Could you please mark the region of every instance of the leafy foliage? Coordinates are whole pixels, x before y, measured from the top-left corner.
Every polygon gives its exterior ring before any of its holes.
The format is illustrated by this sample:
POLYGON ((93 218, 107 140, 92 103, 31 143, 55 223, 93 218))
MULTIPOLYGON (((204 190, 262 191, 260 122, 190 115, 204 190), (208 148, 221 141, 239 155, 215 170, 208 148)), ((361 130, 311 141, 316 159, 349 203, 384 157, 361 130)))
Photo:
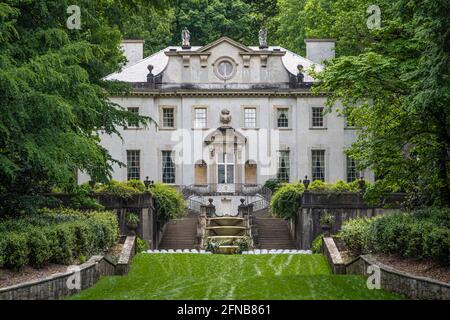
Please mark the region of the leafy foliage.
POLYGON ((360 218, 356 219, 349 220, 343 223, 339 236, 345 243, 350 252, 356 256, 367 252, 369 247, 369 227, 373 220, 368 218, 360 218))
POLYGON ((161 183, 157 183, 149 190, 155 200, 155 206, 156 216, 158 224, 162 227, 169 219, 181 216, 185 213, 186 208, 184 199, 180 193, 174 188, 170 186, 161 183))
POLYGON ((0 240, 0 260, 6 268, 18 270, 28 263, 35 267, 40 267, 50 262, 66 264, 70 264, 77 258, 102 252, 115 243, 118 236, 118 224, 116 215, 112 212, 98 211, 83 212, 71 209, 58 208, 42 210, 39 214, 29 215, 20 218, 10 219, 4 219, 0 221, 0 232, 2 236, 0 240))
POLYGON ((137 237, 136 240, 136 252, 139 253, 147 251, 149 248, 147 242, 139 237, 137 237))
POLYGON ((323 234, 319 234, 313 241, 311 247, 312 253, 317 254, 318 254, 322 253, 323 239, 323 234))
POLYGON ((176 19, 172 43, 177 44, 181 42, 180 35, 181 30, 186 27, 191 31, 191 45, 204 45, 216 40, 222 36, 227 36, 248 45, 258 43, 258 35, 257 30, 259 30, 258 19, 255 15, 251 13, 252 7, 244 1, 240 0, 190 0, 186 1, 180 1, 175 9, 175 15, 176 19))
POLYGON ((290 219, 295 217, 298 211, 300 204, 301 195, 303 194, 304 188, 303 184, 299 183, 294 184, 285 184, 280 187, 275 193, 272 197, 270 206, 271 212, 275 215, 286 219, 290 219))
POLYGON ((40 192, 49 192, 55 184, 69 190, 75 183, 75 173, 77 169, 85 171, 96 181, 106 181, 110 175, 112 164, 116 162, 99 143, 99 133, 118 134, 118 128, 132 121, 147 125, 150 119, 132 114, 107 100, 107 96, 115 91, 125 92, 127 88, 102 81, 102 77, 119 69, 124 59, 119 47, 122 36, 119 30, 109 24, 106 14, 115 1, 78 1, 82 17, 82 30, 70 30, 66 27, 67 7, 73 3, 67 1, 40 0, 36 1, 7 1, 0 4, 0 138, 0 190, 2 194, 0 209, 2 213, 20 213, 29 210, 21 204, 29 197, 40 192))
MULTIPOLYGON (((349 155, 358 160, 363 168, 371 168, 379 179, 369 191, 373 194, 400 190, 420 195, 415 201, 418 206, 434 204, 444 206, 450 204, 450 184, 449 180, 450 150, 450 78, 446 75, 450 74, 450 35, 445 26, 449 25, 448 1, 442 0, 438 1, 398 0, 382 8, 382 29, 366 31, 363 35, 364 50, 355 51, 351 55, 339 57, 330 62, 324 72, 316 75, 320 84, 314 88, 315 92, 330 92, 328 103, 329 107, 340 101, 343 106, 342 113, 354 121, 359 133, 358 140, 349 151, 349 155)), ((336 19, 343 19, 346 15, 338 15, 336 19)), ((358 39, 359 34, 352 39, 358 39)))
POLYGON ((272 191, 272 193, 276 192, 278 188, 279 188, 282 183, 279 179, 275 178, 271 178, 273 179, 268 179, 264 184, 264 186, 272 191))
POLYGON ((429 208, 425 210, 409 213, 402 212, 370 219, 365 218, 361 218, 350 220, 344 223, 339 236, 344 241, 351 252, 356 255, 369 252, 377 252, 402 255, 403 256, 421 259, 432 259, 445 265, 450 263, 450 229, 448 226, 448 209, 429 208), (443 221, 441 217, 445 217, 443 221))

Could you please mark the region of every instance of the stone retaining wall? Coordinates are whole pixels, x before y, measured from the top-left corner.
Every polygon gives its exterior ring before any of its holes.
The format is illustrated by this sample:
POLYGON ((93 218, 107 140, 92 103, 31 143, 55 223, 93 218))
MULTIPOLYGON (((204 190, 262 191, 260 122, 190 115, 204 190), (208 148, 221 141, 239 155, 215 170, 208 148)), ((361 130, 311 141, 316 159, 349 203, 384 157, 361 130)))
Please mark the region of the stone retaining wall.
POLYGON ((76 270, 70 271, 49 276, 43 279, 36 280, 0 289, 0 300, 58 300, 77 293, 92 286, 99 280, 100 276, 107 275, 115 275, 115 268, 114 264, 110 262, 102 256, 93 256, 85 263, 79 266, 80 284, 80 289, 70 289, 67 282, 75 284, 74 281, 76 270))
POLYGON ((132 259, 136 252, 136 236, 127 236, 117 264, 115 264, 102 256, 93 256, 85 263, 79 266, 73 266, 77 269, 69 269, 65 272, 52 275, 42 279, 39 279, 4 288, 0 288, 0 300, 58 300, 77 293, 92 286, 98 281, 101 276, 119 275, 123 275, 128 273, 132 259), (80 289, 71 289, 68 285, 76 283, 75 274, 79 270, 80 289))
POLYGON ((351 193, 347 192, 339 193, 333 193, 305 192, 302 197, 300 206, 295 220, 291 222, 291 232, 299 249, 310 249, 313 241, 316 237, 322 233, 320 222, 321 217, 326 214, 330 214, 335 217, 335 222, 333 223, 331 233, 334 234, 339 231, 344 221, 359 217, 372 217, 377 215, 389 213, 398 210, 398 203, 403 200, 404 194, 393 194, 388 197, 378 206, 370 206, 364 202, 362 196, 358 193, 351 193), (387 204, 391 209, 385 209, 387 204))
POLYGON ((322 252, 327 259, 328 262, 334 274, 345 274, 346 272, 346 267, 343 259, 332 237, 323 237, 322 242, 322 252))
POLYGON ((415 276, 392 268, 383 264, 370 255, 364 255, 366 256, 361 256, 347 265, 346 270, 347 274, 356 274, 368 276, 367 270, 368 266, 373 265, 378 266, 380 270, 380 284, 382 289, 401 294, 413 299, 428 300, 450 300, 450 285, 439 281, 424 277, 415 276))

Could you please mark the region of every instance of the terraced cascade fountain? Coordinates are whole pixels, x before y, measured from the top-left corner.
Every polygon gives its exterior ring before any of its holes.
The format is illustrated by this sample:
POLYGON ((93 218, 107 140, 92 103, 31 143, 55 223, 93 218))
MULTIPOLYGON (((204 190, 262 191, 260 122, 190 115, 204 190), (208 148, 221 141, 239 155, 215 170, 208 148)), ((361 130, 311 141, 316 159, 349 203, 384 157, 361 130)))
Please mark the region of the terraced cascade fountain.
POLYGON ((222 217, 206 218, 205 237, 205 245, 212 243, 218 245, 214 249, 214 253, 231 254, 239 252, 240 248, 238 243, 247 239, 251 242, 251 229, 249 223, 249 218, 226 216, 222 217))

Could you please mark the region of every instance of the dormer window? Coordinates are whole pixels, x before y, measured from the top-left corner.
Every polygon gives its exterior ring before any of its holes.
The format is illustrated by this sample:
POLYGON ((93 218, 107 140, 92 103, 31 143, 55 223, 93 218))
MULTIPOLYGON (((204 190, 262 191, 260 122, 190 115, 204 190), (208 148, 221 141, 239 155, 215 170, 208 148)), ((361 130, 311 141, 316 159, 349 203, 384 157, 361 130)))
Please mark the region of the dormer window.
POLYGON ((215 67, 214 69, 216 74, 220 79, 225 80, 231 79, 234 75, 236 71, 236 66, 234 62, 231 59, 227 58, 221 58, 216 62, 215 67))

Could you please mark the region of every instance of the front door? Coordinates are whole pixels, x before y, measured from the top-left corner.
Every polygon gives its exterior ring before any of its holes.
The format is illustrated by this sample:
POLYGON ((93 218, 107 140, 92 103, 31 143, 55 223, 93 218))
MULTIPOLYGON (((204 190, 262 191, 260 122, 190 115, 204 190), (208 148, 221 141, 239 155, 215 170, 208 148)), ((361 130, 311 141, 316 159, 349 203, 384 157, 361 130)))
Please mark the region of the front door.
POLYGON ((218 153, 217 170, 217 179, 218 183, 217 192, 234 192, 235 167, 234 160, 234 154, 228 153, 218 153))

